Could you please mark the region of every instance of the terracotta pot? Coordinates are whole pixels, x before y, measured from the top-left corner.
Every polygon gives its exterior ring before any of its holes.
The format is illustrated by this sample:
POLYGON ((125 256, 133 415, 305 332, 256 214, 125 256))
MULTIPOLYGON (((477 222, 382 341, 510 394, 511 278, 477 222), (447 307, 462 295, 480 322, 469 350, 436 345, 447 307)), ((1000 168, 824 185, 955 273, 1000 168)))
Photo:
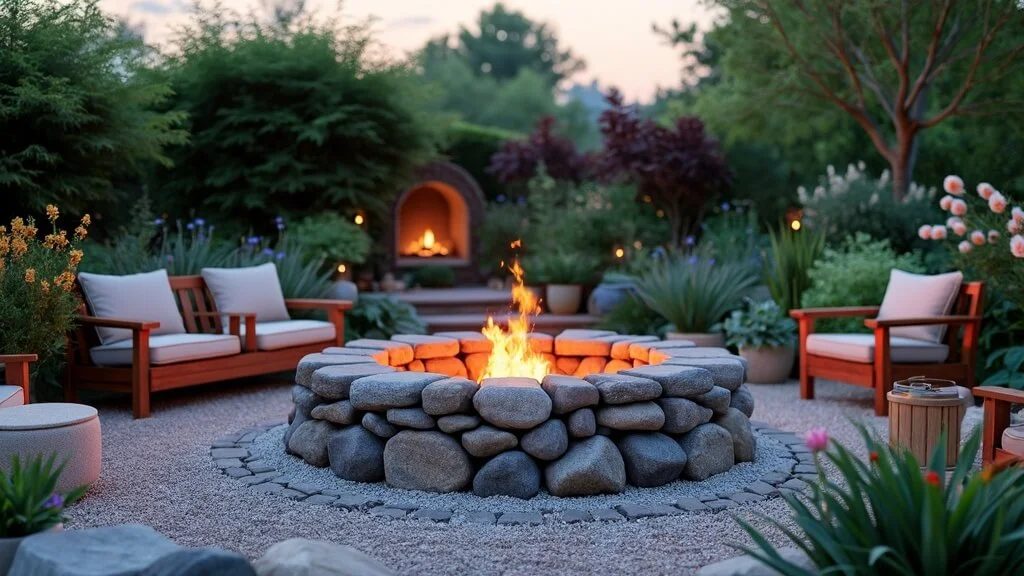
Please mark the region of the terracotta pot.
POLYGON ((579 310, 581 303, 583 290, 581 285, 569 285, 549 284, 546 289, 546 300, 548 309, 554 314, 564 314, 562 315, 574 314, 579 310))
POLYGON ((741 347, 739 351, 740 356, 747 359, 747 382, 758 384, 775 384, 785 382, 791 373, 795 357, 795 349, 791 347, 767 347, 763 348, 741 347))
MULTIPOLYGON (((8 574, 13 563, 16 552, 22 541, 29 536, 24 537, 4 538, 0 538, 0 575, 8 574)), ((63 529, 63 524, 58 524, 46 531, 59 531, 63 529)))
POLYGON ((686 340, 691 341, 699 347, 724 347, 725 343, 724 334, 720 332, 714 333, 683 333, 669 332, 665 334, 665 340, 686 340))

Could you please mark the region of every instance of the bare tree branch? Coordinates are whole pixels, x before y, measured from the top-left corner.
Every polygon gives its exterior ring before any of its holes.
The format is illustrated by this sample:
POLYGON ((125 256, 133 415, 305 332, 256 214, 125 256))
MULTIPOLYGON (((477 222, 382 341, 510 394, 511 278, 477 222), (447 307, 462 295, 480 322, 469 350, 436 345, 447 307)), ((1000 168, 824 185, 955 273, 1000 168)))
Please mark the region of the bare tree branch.
POLYGON ((936 20, 931 39, 927 51, 925 62, 918 76, 911 93, 901 105, 905 110, 909 110, 919 96, 922 90, 927 83, 927 79, 935 62, 940 46, 940 40, 952 5, 950 0, 946 0, 943 4, 941 11, 936 20))

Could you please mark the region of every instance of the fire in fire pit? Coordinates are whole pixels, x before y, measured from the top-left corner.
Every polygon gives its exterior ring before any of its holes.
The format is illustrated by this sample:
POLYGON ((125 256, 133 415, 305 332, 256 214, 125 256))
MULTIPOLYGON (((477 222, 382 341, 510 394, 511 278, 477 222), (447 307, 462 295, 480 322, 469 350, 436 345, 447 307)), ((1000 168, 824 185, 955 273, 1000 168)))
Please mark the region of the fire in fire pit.
POLYGON ((409 244, 406 250, 403 254, 409 256, 415 256, 428 258, 435 256, 446 256, 450 253, 450 248, 447 242, 438 241, 435 237, 434 232, 428 227, 419 238, 409 244))
POLYGON ((513 304, 518 312, 517 316, 509 318, 507 331, 495 324, 493 318, 489 316, 482 333, 493 345, 486 368, 479 380, 496 377, 529 377, 541 382, 552 369, 548 358, 533 349, 530 338, 532 318, 540 313, 539 298, 524 284, 524 271, 516 258, 509 268, 515 280, 512 292, 513 304))

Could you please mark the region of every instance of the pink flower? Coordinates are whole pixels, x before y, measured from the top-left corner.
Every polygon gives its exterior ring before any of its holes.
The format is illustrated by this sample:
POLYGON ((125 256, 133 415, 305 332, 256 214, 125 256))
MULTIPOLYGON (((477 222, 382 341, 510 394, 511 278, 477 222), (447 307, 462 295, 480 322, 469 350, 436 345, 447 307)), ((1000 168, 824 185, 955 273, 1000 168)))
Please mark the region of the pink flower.
POLYGON ((1022 227, 1021 223, 1016 220, 1012 219, 1007 222, 1007 229, 1010 234, 1015 234, 1021 231, 1022 227))
POLYGON ((825 428, 813 428, 803 435, 806 446, 814 452, 825 450, 827 448, 829 440, 829 436, 825 428))
POLYGON ((947 219, 946 224, 947 227, 952 227, 957 223, 961 223, 963 222, 961 218, 953 216, 952 216, 947 219))
POLYGON ((936 225, 931 228, 931 232, 930 237, 933 240, 944 240, 947 236, 947 230, 945 226, 941 225, 936 225))
POLYGON ((1010 246, 1011 252, 1015 257, 1020 258, 1024 258, 1024 236, 1018 235, 1014 235, 1010 242, 1010 246))
POLYGON ((945 176, 943 183, 943 187, 946 192, 953 195, 960 196, 964 194, 964 182, 960 177, 953 175, 945 176))
POLYGON ((976 189, 979 196, 984 199, 988 200, 992 194, 996 191, 992 185, 988 183, 983 183, 978 184, 976 189))
POLYGON ((951 203, 950 211, 953 215, 958 216, 963 216, 967 211, 967 205, 965 201, 961 199, 954 199, 951 203))
POLYGON ((961 221, 953 223, 950 227, 954 233, 958 236, 963 237, 966 233, 967 229, 965 224, 961 221))
POLYGON ((987 235, 987 239, 990 244, 997 244, 1000 237, 1000 233, 995 230, 990 230, 987 235))
MULTIPOLYGON (((927 240, 931 239, 931 231, 932 227, 928 225, 923 225, 918 229, 918 234, 921 239, 927 240)), ((1010 222, 1013 223, 1013 221, 1010 222)))
POLYGON ((961 241, 958 245, 959 252, 965 254, 971 251, 973 247, 970 242, 966 241, 961 241))
POLYGON ((978 246, 982 246, 986 243, 987 239, 985 233, 979 230, 971 231, 970 240, 974 245, 978 246))
POLYGON ((998 192, 994 192, 988 200, 990 210, 995 213, 1003 213, 1007 206, 1007 201, 1005 197, 998 192))
POLYGON ((1017 207, 1013 207, 1011 211, 1012 216, 1013 220, 1014 220, 1020 223, 1024 223, 1024 209, 1017 207))
POLYGON ((953 196, 945 195, 940 200, 939 204, 941 209, 945 211, 949 211, 953 200, 954 200, 953 196))

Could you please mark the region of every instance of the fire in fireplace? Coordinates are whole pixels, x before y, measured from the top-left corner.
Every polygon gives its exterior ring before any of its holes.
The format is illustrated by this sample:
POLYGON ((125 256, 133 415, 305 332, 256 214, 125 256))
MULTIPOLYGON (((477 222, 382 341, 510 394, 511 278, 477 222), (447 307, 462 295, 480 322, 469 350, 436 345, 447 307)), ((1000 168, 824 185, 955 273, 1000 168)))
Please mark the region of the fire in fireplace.
POLYGON ((432 229, 427 228, 419 238, 409 244, 403 254, 405 256, 413 256, 427 258, 438 256, 448 256, 451 249, 449 242, 441 241, 437 240, 432 229))

